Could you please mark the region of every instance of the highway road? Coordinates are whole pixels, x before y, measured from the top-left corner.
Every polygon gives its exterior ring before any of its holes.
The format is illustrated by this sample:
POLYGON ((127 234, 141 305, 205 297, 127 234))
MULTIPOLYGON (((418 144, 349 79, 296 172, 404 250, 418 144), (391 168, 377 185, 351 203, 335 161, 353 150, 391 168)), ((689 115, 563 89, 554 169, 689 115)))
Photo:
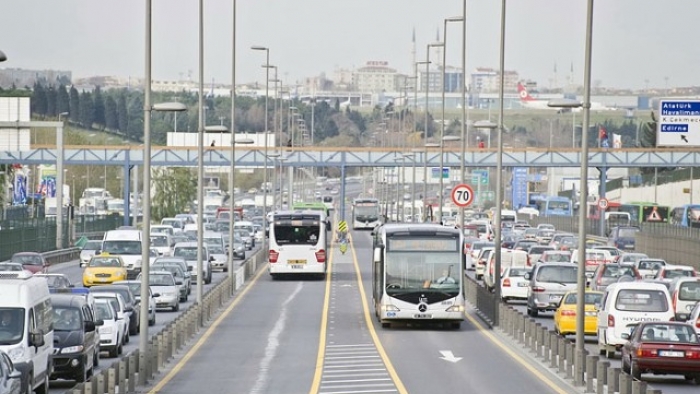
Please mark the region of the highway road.
POLYGON ((272 393, 383 393, 473 392, 566 393, 572 390, 544 368, 539 368, 520 356, 518 350, 502 344, 477 321, 472 310, 460 330, 452 330, 434 326, 422 326, 382 329, 368 310, 372 295, 366 292, 371 289, 369 257, 371 253, 369 233, 354 233, 351 248, 344 256, 335 245, 330 254, 330 275, 324 280, 300 277, 273 281, 263 268, 216 320, 202 333, 204 340, 197 342, 150 387, 150 392, 193 393, 206 386, 209 392, 272 393))
MULTIPOLYGON (((156 315, 156 325, 148 327, 149 335, 155 334, 159 331, 169 322, 174 319, 187 308, 195 302, 195 292, 193 283, 192 294, 188 297, 188 301, 181 303, 179 312, 163 311, 158 311, 156 315)), ((82 282, 82 270, 79 266, 78 260, 49 267, 49 272, 54 273, 62 273, 68 276, 75 285, 80 287, 82 282)), ((50 381, 50 393, 55 394, 63 393, 75 385, 75 381, 62 380, 50 381)), ((124 345, 123 354, 127 354, 132 351, 138 348, 139 342, 139 334, 131 336, 129 344, 124 345)), ((211 285, 205 285, 204 291, 205 295, 209 288, 214 286, 226 277, 227 273, 223 273, 219 271, 214 271, 211 285)), ((119 358, 108 358, 106 352, 102 352, 98 370, 109 366, 119 358)), ((257 251, 257 246, 253 250, 246 253, 247 258, 257 251)), ((236 264, 244 260, 235 260, 236 264)))
MULTIPOLYGON (((698 393, 698 387, 691 382, 685 381, 682 375, 658 375, 644 374, 643 377, 653 388, 662 390, 664 394, 675 394, 698 393)), ((534 319, 548 329, 553 331, 554 326, 553 317, 553 312, 541 312, 534 319)), ((597 336, 587 336, 585 340, 586 344, 585 346, 590 355, 598 355, 597 336)), ((509 301, 509 304, 525 315, 526 313, 526 301, 509 301)), ((615 358, 609 360, 612 367, 621 367, 620 360, 620 354, 618 351, 615 358)), ((470 277, 474 278, 474 271, 467 271, 470 277)), ((574 336, 568 336, 569 339, 574 340, 574 336)), ((605 356, 601 356, 601 359, 605 360, 605 356)))

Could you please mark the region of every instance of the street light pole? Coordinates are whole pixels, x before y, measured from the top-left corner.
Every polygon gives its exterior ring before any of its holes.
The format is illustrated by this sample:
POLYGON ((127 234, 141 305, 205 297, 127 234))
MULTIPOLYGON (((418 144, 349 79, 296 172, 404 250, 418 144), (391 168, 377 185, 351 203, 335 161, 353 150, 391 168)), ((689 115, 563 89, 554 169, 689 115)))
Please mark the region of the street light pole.
MULTIPOLYGON (((199 0, 199 44, 199 65, 198 63, 199 71, 198 92, 199 96, 198 107, 198 168, 197 213, 197 255, 196 278, 196 304, 201 307, 203 298, 203 231, 204 199, 203 195, 204 181, 204 134, 205 130, 204 107, 204 91, 203 87, 204 71, 204 0, 199 0)), ((149 260, 143 260, 146 264, 149 260)))
MULTIPOLYGON (((461 93, 462 112, 461 131, 460 173, 460 184, 466 184, 465 165, 465 154, 467 142, 466 137, 466 130, 467 110, 468 104, 466 98, 466 65, 467 25, 466 26, 467 10, 467 0, 463 0, 462 21, 462 49, 461 53, 462 57, 462 70, 461 93)), ((464 228, 464 207, 460 207, 459 212, 459 225, 462 232, 464 228)))
MULTIPOLYGON (((429 90, 430 78, 429 68, 430 60, 429 61, 431 47, 445 47, 444 41, 440 43, 436 43, 428 44, 427 48, 426 73, 426 103, 425 126, 425 137, 427 141, 428 128, 429 124, 428 115, 429 90)), ((442 189, 442 174, 443 170, 442 145, 442 139, 444 132, 442 132, 440 138, 441 155, 440 160, 439 176, 440 188, 442 189)), ((442 101, 444 104, 444 64, 442 76, 443 80, 440 84, 443 90, 442 95, 443 96, 442 101)), ((424 197, 425 199, 427 196, 427 183, 424 197)), ((440 193, 440 205, 442 201, 442 196, 440 193)), ((444 116, 444 107, 443 109, 443 118, 444 116)), ((439 207, 440 211, 442 210, 442 207, 439 207)), ((439 192, 442 193, 442 190, 439 192)))
POLYGON ((233 0, 232 9, 232 65, 231 76, 232 80, 231 89, 231 121, 230 125, 231 139, 231 166, 229 176, 229 209, 230 213, 229 224, 229 233, 228 242, 229 246, 227 259, 228 267, 228 276, 231 281, 231 292, 235 291, 234 273, 233 266, 234 232, 233 232, 235 221, 235 195, 234 191, 235 173, 235 113, 236 81, 236 26, 237 20, 236 15, 237 5, 237 1, 233 0))
POLYGON ((586 282, 585 271, 586 225, 587 208, 586 204, 588 193, 588 130, 590 122, 590 109, 592 49, 592 37, 594 0, 587 0, 587 15, 585 49, 584 82, 582 138, 581 143, 581 173, 580 177, 579 222, 578 263, 577 286, 576 323, 575 354, 576 358, 574 364, 574 384, 583 384, 583 377, 585 354, 585 319, 584 315, 585 311, 585 286, 586 282))
POLYGON ((264 50, 266 53, 266 59, 265 68, 266 72, 265 81, 265 92, 264 125, 264 156, 265 160, 264 164, 263 185, 263 220, 265 224, 267 221, 267 211, 268 203, 267 199, 268 191, 268 154, 269 156, 268 147, 268 110, 269 88, 269 71, 270 67, 269 60, 269 47, 253 46, 251 50, 264 50))
MULTIPOLYGON (((504 127, 504 95, 505 75, 504 71, 505 63, 505 44, 506 22, 506 6, 507 0, 502 0, 501 10, 500 33, 499 69, 500 74, 499 89, 499 100, 498 131, 497 142, 498 146, 496 176, 496 204, 494 225, 495 229, 494 240, 495 244, 494 253, 494 283, 500 284, 501 273, 502 229, 501 227, 503 191, 502 179, 503 163, 503 140, 502 136, 504 127)), ((500 296, 501 292, 500 285, 495 285, 494 299, 500 301, 500 296)), ((498 315, 500 306, 497 302, 494 314, 497 325, 498 323, 498 315)))

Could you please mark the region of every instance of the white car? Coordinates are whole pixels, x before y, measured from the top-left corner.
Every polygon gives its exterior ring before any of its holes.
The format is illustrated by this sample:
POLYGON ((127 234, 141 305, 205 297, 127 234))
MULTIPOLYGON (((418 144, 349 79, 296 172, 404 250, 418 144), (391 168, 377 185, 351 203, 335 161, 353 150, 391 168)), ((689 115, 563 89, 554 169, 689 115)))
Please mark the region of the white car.
POLYGON ((129 330, 130 320, 129 314, 126 310, 126 303, 121 295, 121 294, 110 292, 94 292, 93 295, 96 301, 100 299, 104 299, 108 300, 117 313, 117 319, 120 331, 125 333, 122 337, 122 344, 128 343, 130 340, 129 330))
POLYGON ((209 250, 210 256, 214 259, 211 261, 212 269, 222 270, 224 272, 228 272, 228 257, 224 249, 219 245, 211 245, 211 244, 207 246, 209 250))
POLYGON ((515 299, 520 300, 527 300, 528 296, 528 291, 529 281, 524 278, 525 274, 532 271, 532 267, 507 267, 505 270, 501 279, 501 297, 504 302, 515 299))
MULTIPOLYGON (((126 280, 124 281, 117 281, 112 284, 117 285, 125 285, 129 287, 137 303, 140 303, 141 297, 141 280, 126 280)), ((160 294, 154 294, 151 288, 149 287, 148 313, 149 319, 149 326, 154 326, 156 323, 156 308, 155 297, 160 294)))
POLYGON ((80 255, 80 267, 84 267, 88 264, 90 260, 97 252, 102 250, 102 240, 92 240, 85 243, 81 250, 80 255))
POLYGON ((123 340, 125 333, 118 319, 117 312, 107 299, 102 298, 95 300, 95 311, 96 319, 103 321, 103 325, 98 327, 100 339, 100 351, 107 351, 110 357, 116 357, 123 352, 123 340))

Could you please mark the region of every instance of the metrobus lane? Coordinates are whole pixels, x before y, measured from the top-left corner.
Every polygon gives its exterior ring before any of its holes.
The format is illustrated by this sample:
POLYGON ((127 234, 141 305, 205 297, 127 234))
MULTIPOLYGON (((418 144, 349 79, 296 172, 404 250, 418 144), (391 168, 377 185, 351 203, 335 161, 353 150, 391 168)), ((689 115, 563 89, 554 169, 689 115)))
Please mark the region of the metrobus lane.
POLYGON ((363 318, 367 323, 370 332, 375 333, 379 348, 382 349, 405 393, 456 392, 492 393, 516 392, 521 393, 572 393, 572 388, 551 372, 528 359, 518 350, 507 343, 503 343, 481 323, 473 310, 467 309, 466 318, 459 329, 427 324, 394 324, 389 328, 383 328, 374 315, 372 296, 372 240, 369 232, 353 232, 350 252, 354 254, 353 261, 362 284, 364 305, 363 318))
POLYGON ((231 393, 307 393, 314 374, 322 310, 327 282, 316 278, 298 277, 287 279, 272 280, 265 265, 256 274, 220 312, 219 316, 205 326, 191 343, 150 386, 146 387, 142 392, 175 394, 180 393, 212 392, 231 393))

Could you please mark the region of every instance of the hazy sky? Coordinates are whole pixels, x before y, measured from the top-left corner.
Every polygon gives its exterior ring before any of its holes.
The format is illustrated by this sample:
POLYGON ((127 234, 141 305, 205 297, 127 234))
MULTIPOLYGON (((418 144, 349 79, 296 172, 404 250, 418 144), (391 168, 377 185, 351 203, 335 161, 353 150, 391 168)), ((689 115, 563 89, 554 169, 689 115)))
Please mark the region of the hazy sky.
MULTIPOLYGON (((334 69, 362 66, 368 60, 384 60, 401 72, 412 74, 412 32, 415 28, 418 61, 425 59, 426 43, 435 42, 438 29, 442 31, 444 18, 462 14, 462 0, 237 0, 237 82, 264 81, 264 52, 249 50, 251 44, 270 47, 270 64, 277 65, 286 83, 323 72, 332 77, 334 69)), ((74 77, 109 75, 142 77, 144 73, 145 0, 1 0, 0 5, 0 48, 9 58, 1 67, 72 70, 74 77)), ((700 0, 598 0, 595 5, 592 79, 608 87, 634 88, 657 87, 674 86, 700 85, 700 74, 695 68, 700 62, 700 46, 693 44, 699 32, 700 0)), ((586 0, 509 0, 507 14, 506 69, 518 71, 521 77, 549 87, 556 63, 560 84, 568 78, 573 63, 575 83, 582 83, 583 70, 586 0)), ((198 0, 153 0, 153 79, 198 78, 198 0)), ((232 0, 205 0, 205 81, 231 82, 232 0)), ((500 0, 468 0, 467 68, 498 67, 500 0)), ((461 25, 451 22, 448 26, 448 65, 460 66, 461 25)))

